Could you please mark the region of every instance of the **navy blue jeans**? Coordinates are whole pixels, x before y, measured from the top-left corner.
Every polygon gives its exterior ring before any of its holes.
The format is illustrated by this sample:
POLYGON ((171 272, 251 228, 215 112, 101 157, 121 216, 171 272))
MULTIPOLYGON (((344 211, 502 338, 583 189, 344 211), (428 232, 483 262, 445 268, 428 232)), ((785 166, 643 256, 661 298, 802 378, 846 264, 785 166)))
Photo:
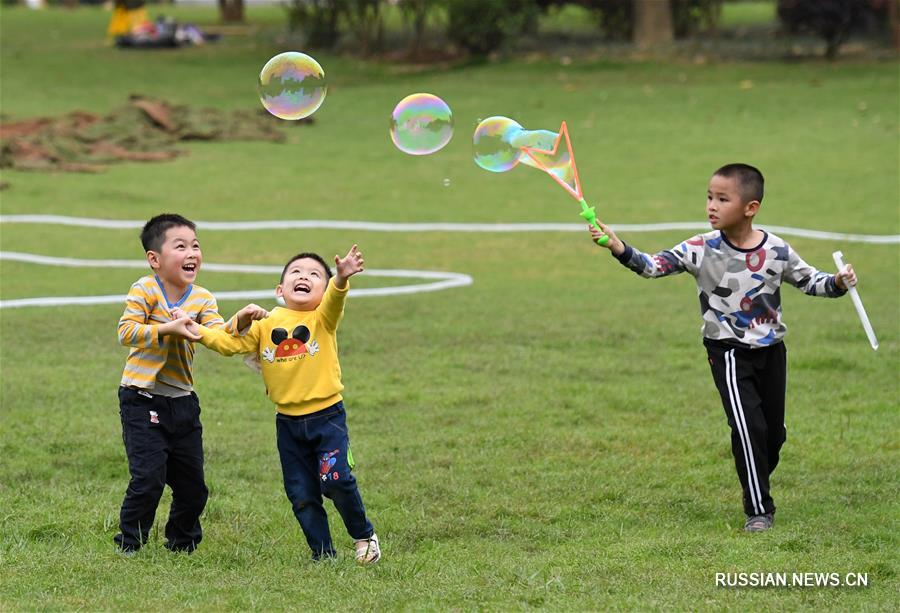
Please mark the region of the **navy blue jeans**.
POLYGON ((277 444, 282 467, 285 490, 312 552, 313 559, 335 555, 329 529, 327 514, 323 505, 323 496, 332 500, 343 521, 350 536, 356 540, 372 537, 374 530, 366 515, 364 506, 354 477, 351 473, 349 439, 343 402, 339 402, 332 406, 312 414, 294 417, 280 414, 276 417, 277 444))

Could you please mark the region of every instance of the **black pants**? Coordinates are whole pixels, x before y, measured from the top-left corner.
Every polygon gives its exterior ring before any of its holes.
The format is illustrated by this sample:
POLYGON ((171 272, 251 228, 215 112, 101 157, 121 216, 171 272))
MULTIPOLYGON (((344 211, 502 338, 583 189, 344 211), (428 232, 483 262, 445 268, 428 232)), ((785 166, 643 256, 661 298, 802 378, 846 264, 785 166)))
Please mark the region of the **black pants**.
POLYGON ((120 387, 119 394, 122 431, 131 477, 120 512, 120 533, 113 538, 123 550, 136 550, 146 543, 165 484, 172 488, 173 497, 168 521, 165 529, 166 547, 172 550, 193 551, 203 537, 199 518, 206 504, 208 493, 204 478, 204 463, 199 403, 196 394, 175 398, 149 395, 130 388, 120 387))
POLYGON ((736 347, 713 341, 704 340, 713 377, 720 394, 731 432, 731 444, 736 468, 743 490, 743 502, 745 513, 749 516, 775 512, 775 506, 770 494, 769 479, 779 461, 780 450, 786 439, 784 421, 786 378, 786 350, 782 342, 769 347, 754 349, 736 347))

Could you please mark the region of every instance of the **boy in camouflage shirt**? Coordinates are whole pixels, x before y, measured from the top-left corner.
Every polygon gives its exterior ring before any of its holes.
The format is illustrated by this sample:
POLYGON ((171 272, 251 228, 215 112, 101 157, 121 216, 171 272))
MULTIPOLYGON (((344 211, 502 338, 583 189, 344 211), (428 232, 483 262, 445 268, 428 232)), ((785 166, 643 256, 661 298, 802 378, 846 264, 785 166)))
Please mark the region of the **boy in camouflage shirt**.
POLYGON ((650 256, 621 241, 606 225, 598 223, 603 232, 590 228, 594 241, 606 234, 610 239, 605 245, 622 264, 643 277, 654 278, 687 272, 696 278, 701 313, 704 344, 731 431, 732 452, 742 489, 747 532, 765 531, 773 525, 775 506, 769 491, 769 479, 779 460, 779 452, 786 438, 784 407, 786 379, 786 353, 783 341, 786 328, 782 320, 780 289, 784 280, 812 296, 840 297, 856 282, 856 275, 849 264, 833 275, 821 272, 806 263, 783 238, 751 226, 763 198, 764 178, 757 168, 744 164, 729 164, 716 171, 709 182, 706 210, 713 230, 693 237, 669 249, 650 256))

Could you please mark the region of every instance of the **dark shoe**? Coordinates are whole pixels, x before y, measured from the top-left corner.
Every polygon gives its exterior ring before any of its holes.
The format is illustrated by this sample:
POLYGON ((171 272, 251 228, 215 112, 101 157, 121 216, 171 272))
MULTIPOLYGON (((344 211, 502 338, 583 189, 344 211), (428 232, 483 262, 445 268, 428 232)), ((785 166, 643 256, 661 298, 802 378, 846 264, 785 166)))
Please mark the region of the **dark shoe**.
POLYGON ((749 532, 762 532, 771 528, 774 523, 774 515, 773 513, 759 515, 749 516, 744 527, 744 531, 749 532))

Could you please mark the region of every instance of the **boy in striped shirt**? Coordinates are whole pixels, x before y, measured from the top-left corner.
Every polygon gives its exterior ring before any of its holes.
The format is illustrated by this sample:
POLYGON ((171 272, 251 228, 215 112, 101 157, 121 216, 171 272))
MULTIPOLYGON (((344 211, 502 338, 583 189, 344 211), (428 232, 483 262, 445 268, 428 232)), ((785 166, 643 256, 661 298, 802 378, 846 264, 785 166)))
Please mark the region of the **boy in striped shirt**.
POLYGON ((218 312, 216 301, 209 291, 194 284, 203 258, 193 223, 180 215, 164 214, 153 217, 145 224, 140 238, 153 274, 141 278, 133 284, 127 296, 125 310, 118 324, 118 337, 121 344, 130 347, 119 389, 120 413, 124 443, 131 477, 120 512, 120 533, 113 538, 123 553, 134 553, 145 544, 165 485, 172 487, 173 498, 169 518, 165 528, 166 546, 169 550, 192 552, 201 540, 202 534, 199 518, 206 504, 208 492, 204 479, 200 405, 192 387, 193 340, 200 339, 187 330, 188 323, 195 320, 211 328, 222 328, 234 333, 248 326, 255 313, 254 305, 246 306, 226 324, 218 312), (184 314, 178 318, 172 316, 173 309, 180 309, 184 314))
POLYGON ((620 263, 643 277, 654 278, 687 272, 696 278, 701 310, 703 340, 711 370, 730 426, 732 451, 743 493, 746 532, 758 532, 770 529, 774 521, 775 505, 770 494, 769 479, 779 461, 780 449, 785 441, 784 408, 786 382, 786 352, 783 339, 787 328, 782 320, 780 289, 784 281, 812 296, 839 297, 858 281, 849 263, 834 275, 819 271, 805 262, 784 239, 751 225, 763 198, 764 178, 757 168, 744 164, 729 164, 717 170, 709 181, 706 210, 712 231, 695 236, 669 249, 649 256, 620 240, 605 224, 599 224, 604 233, 590 229, 594 241, 606 234, 610 239, 605 245, 620 263))

